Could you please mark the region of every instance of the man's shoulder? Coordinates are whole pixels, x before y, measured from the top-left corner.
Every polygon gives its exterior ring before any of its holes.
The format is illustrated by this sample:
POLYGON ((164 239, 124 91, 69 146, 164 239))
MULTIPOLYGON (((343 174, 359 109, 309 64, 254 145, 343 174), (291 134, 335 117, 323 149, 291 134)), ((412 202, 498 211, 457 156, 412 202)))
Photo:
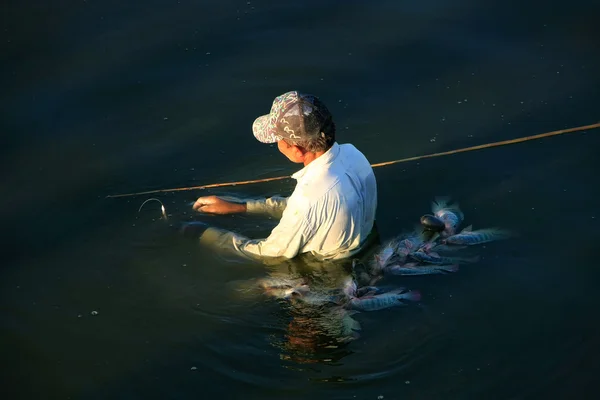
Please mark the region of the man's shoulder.
POLYGON ((307 202, 313 201, 319 199, 333 188, 340 183, 342 176, 338 171, 332 168, 326 168, 328 169, 323 169, 311 175, 310 179, 304 180, 297 186, 292 195, 295 199, 302 199, 302 201, 307 202))
POLYGON ((366 159, 365 155, 353 144, 351 143, 342 143, 344 144, 339 144, 340 152, 341 155, 347 156, 364 158, 366 159))
POLYGON ((299 182, 290 197, 290 201, 298 208, 303 209, 307 211, 318 203, 324 200, 325 196, 331 200, 331 194, 335 198, 335 193, 341 190, 341 183, 345 178, 343 173, 340 169, 328 167, 312 171, 311 175, 299 182))
POLYGON ((375 175, 373 169, 369 161, 365 155, 352 144, 348 143, 344 144, 340 145, 340 149, 339 160, 335 164, 333 169, 336 170, 336 174, 347 174, 360 176, 363 180, 367 176, 375 175))
POLYGON ((303 203, 304 207, 308 208, 327 194, 329 194, 328 198, 342 197, 349 187, 354 188, 353 179, 365 179, 365 175, 373 175, 373 171, 369 162, 363 154, 353 145, 349 143, 339 145, 340 151, 337 157, 330 163, 318 169, 312 170, 310 175, 301 181, 296 187, 290 199, 297 200, 303 203), (336 192, 340 196, 335 196, 336 192))
POLYGON ((342 159, 347 159, 360 160, 368 163, 369 161, 362 151, 359 150, 356 146, 351 143, 340 144, 340 155, 342 159))

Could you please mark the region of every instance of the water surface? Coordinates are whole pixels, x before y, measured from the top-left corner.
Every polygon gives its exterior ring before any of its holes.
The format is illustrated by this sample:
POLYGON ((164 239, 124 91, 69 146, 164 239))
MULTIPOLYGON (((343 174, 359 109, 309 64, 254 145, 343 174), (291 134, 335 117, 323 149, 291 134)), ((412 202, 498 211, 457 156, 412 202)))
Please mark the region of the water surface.
MULTIPOLYGON (((576 133, 539 141, 375 169, 379 188, 378 227, 383 240, 413 227, 436 195, 449 195, 459 202, 468 222, 476 227, 501 226, 519 232, 519 238, 479 248, 483 260, 452 275, 390 279, 389 284, 419 289, 424 297, 418 305, 355 315, 363 328, 360 339, 336 348, 327 348, 328 338, 309 335, 319 316, 298 316, 285 304, 266 297, 241 295, 236 289, 276 268, 294 270, 298 264, 269 267, 225 259, 167 232, 156 202, 137 210, 147 196, 107 199, 106 195, 293 174, 298 169, 271 146, 258 143, 251 135, 252 120, 268 111, 274 96, 295 89, 316 94, 329 106, 337 122, 339 143, 353 142, 374 163, 593 123, 600 120, 598 6, 593 2, 498 2, 300 1, 152 1, 141 4, 90 0, 57 5, 39 1, 11 2, 2 14, 2 188, 3 252, 0 285, 0 340, 4 348, 3 398, 281 398, 347 399, 454 398, 597 398, 598 297, 595 229, 598 222, 598 132, 576 133)), ((255 237, 267 236, 275 222, 246 216, 197 217, 187 203, 204 194, 256 196, 287 195, 294 189, 292 180, 246 186, 155 195, 165 203, 172 223, 196 218, 255 237)))

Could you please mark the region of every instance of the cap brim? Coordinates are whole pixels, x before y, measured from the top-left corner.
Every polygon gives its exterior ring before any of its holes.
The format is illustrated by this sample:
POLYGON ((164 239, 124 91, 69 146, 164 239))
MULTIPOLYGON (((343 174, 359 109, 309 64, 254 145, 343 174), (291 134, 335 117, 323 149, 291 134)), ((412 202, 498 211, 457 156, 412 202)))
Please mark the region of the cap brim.
POLYGON ((276 143, 279 139, 275 134, 275 129, 271 126, 270 121, 271 123, 270 113, 257 118, 254 122, 252 128, 255 138, 259 141, 263 143, 276 143))

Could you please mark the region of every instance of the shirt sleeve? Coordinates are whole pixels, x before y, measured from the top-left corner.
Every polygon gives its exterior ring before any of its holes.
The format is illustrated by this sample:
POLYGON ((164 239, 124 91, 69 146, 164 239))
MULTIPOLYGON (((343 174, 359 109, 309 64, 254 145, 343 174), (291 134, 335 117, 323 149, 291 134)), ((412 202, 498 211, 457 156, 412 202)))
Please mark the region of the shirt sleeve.
POLYGON ((229 231, 211 227, 207 229, 200 238, 200 243, 212 247, 217 247, 219 250, 230 253, 232 252, 250 259, 257 259, 277 257, 292 258, 296 256, 305 244, 310 234, 304 215, 296 211, 292 212, 284 212, 278 225, 274 228, 269 236, 264 239, 250 239, 242 235, 229 231))
POLYGON ((254 200, 247 200, 246 203, 247 209, 247 213, 254 214, 261 214, 270 216, 278 219, 282 218, 282 215, 287 205, 287 197, 274 196, 266 199, 254 200))

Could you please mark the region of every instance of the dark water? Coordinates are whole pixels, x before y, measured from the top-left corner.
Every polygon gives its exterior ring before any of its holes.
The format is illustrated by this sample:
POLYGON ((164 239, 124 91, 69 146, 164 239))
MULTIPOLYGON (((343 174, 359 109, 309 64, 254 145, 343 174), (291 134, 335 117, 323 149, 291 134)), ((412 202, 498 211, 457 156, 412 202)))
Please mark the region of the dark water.
MULTIPOLYGON (((173 399, 202 398, 386 399, 597 398, 600 347, 598 315, 600 275, 597 260, 599 135, 593 130, 533 142, 375 169, 379 187, 378 227, 385 239, 413 226, 435 195, 450 195, 460 203, 468 221, 478 227, 501 226, 519 232, 519 238, 481 247, 482 261, 451 275, 394 279, 393 283, 421 290, 423 298, 419 305, 356 315, 363 328, 360 339, 334 349, 323 346, 294 346, 293 335, 310 336, 311 317, 292 320, 286 305, 264 297, 240 297, 238 286, 265 275, 265 266, 228 261, 179 238, 165 235, 156 202, 137 210, 150 195, 106 200, 105 195, 290 174, 298 169, 270 146, 257 143, 250 134, 254 117, 267 112, 274 97, 293 88, 316 94, 329 105, 337 121, 339 142, 352 142, 374 163, 598 122, 600 118, 600 35, 598 2, 362 1, 161 1, 133 2, 88 0, 67 2, 15 1, 1 6, 2 147, 2 260, 0 272, 0 342, 2 346, 2 398, 150 398, 173 399)), ((263 196, 291 193, 293 181, 277 182, 219 190, 159 194, 174 222, 192 218, 187 203, 204 194, 263 196)), ((244 216, 203 218, 211 223, 257 237, 266 236, 274 223, 244 216)))

